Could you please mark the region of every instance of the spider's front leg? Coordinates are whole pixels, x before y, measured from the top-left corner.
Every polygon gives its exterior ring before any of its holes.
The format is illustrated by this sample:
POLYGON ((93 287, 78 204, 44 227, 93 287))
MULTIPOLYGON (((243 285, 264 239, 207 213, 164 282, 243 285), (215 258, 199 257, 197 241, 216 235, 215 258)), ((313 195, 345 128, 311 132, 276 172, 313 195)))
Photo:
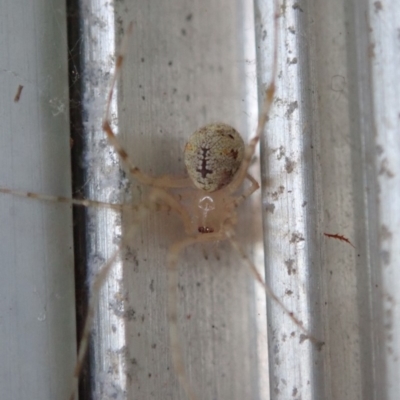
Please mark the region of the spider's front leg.
POLYGON ((153 187, 164 188, 185 188, 193 185, 188 177, 175 177, 171 175, 166 175, 159 177, 154 177, 140 170, 132 161, 128 154, 120 143, 113 131, 108 116, 103 122, 102 127, 107 136, 109 142, 121 159, 130 174, 139 182, 144 185, 153 187))
POLYGON ((154 177, 140 170, 132 161, 127 152, 121 144, 114 132, 111 125, 110 114, 110 110, 112 102, 114 90, 121 72, 125 58, 128 41, 133 31, 133 23, 131 22, 128 26, 127 30, 122 40, 121 46, 117 57, 114 74, 112 76, 110 88, 108 93, 102 126, 103 131, 106 133, 108 141, 117 153, 128 171, 137 181, 144 185, 149 186, 165 188, 182 188, 190 186, 190 180, 186 177, 176 177, 168 175, 158 177, 154 177))

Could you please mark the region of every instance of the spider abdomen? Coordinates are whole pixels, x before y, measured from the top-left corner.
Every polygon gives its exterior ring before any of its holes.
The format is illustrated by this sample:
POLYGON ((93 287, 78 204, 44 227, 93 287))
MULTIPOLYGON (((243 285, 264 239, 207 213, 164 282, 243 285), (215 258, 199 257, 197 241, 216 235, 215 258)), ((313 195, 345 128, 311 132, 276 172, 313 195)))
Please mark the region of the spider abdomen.
POLYGON ((231 182, 236 172, 239 168, 242 162, 244 154, 244 143, 239 133, 232 127, 226 124, 220 123, 213 123, 205 126, 196 131, 189 139, 186 145, 184 153, 184 159, 189 175, 196 187, 207 192, 213 192, 222 188, 231 182))

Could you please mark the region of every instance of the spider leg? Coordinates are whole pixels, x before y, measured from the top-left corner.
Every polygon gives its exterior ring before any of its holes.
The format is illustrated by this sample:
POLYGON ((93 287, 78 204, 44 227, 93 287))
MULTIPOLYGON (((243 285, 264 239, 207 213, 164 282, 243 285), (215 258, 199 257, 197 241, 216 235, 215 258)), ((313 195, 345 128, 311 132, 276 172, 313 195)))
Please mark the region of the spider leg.
POLYGON ((167 204, 154 203, 154 205, 141 205, 137 206, 127 203, 122 204, 120 203, 110 203, 87 199, 78 199, 61 196, 53 196, 40 193, 19 191, 11 189, 0 187, 0 193, 9 194, 14 196, 35 199, 42 201, 62 203, 90 208, 95 208, 110 209, 121 212, 127 210, 139 212, 141 207, 150 208, 154 211, 168 211, 172 208, 171 205, 167 204))
POLYGON ((239 188, 246 176, 250 164, 255 152, 256 147, 265 129, 274 98, 275 90, 275 82, 277 74, 278 62, 278 56, 277 52, 278 44, 278 20, 279 16, 278 11, 278 1, 276 0, 274 2, 275 13, 274 22, 275 41, 272 71, 271 79, 265 91, 265 95, 263 103, 259 112, 259 117, 255 137, 254 135, 246 147, 243 160, 241 165, 230 184, 226 186, 227 192, 231 194, 235 192, 239 188))
POLYGON ((178 214, 179 214, 181 218, 185 228, 186 233, 190 235, 191 231, 191 224, 190 217, 186 209, 170 194, 166 191, 158 188, 153 188, 150 194, 149 199, 153 202, 157 204, 159 203, 158 200, 165 204, 178 214))
POLYGON ((245 178, 250 164, 255 152, 256 147, 265 128, 268 118, 269 113, 273 102, 275 90, 275 80, 271 81, 266 90, 264 102, 261 110, 257 128, 255 136, 251 139, 249 143, 246 147, 244 157, 241 165, 239 169, 231 183, 226 187, 228 193, 232 193, 236 191, 242 183, 245 178))
POLYGON ((280 299, 263 279, 253 263, 249 258, 242 247, 235 239, 232 231, 228 230, 226 234, 232 246, 236 249, 239 254, 245 261, 249 267, 249 270, 257 281, 262 285, 265 291, 267 296, 278 304, 281 308, 289 317, 298 328, 304 333, 305 337, 300 338, 303 340, 308 339, 319 347, 324 344, 314 336, 304 327, 302 322, 295 316, 293 312, 288 309, 280 299))
POLYGON ((110 87, 107 98, 107 102, 103 119, 102 128, 106 134, 109 142, 119 156, 131 175, 141 183, 145 185, 167 188, 180 188, 192 186, 190 180, 186 177, 178 178, 168 175, 156 178, 142 171, 134 164, 114 133, 111 126, 110 115, 110 109, 116 84, 121 73, 122 68, 126 53, 129 37, 132 33, 133 29, 133 22, 130 23, 122 40, 119 52, 117 56, 114 73, 111 79, 110 87))
POLYGON ((171 175, 164 175, 159 177, 154 180, 153 185, 154 186, 161 188, 183 188, 194 187, 193 183, 189 177, 175 177, 171 175))
POLYGON ((110 144, 114 149, 117 153, 127 168, 127 169, 132 176, 143 185, 152 186, 157 179, 143 172, 136 166, 132 162, 127 153, 122 146, 118 140, 112 129, 107 115, 104 120, 102 127, 104 131, 107 135, 108 140, 110 144))
POLYGON ((108 93, 106 106, 102 126, 103 131, 106 133, 109 143, 117 153, 131 174, 141 183, 145 185, 151 185, 155 178, 142 172, 138 167, 133 164, 127 153, 122 146, 111 128, 110 117, 110 108, 115 87, 121 72, 126 53, 129 37, 132 33, 133 29, 133 22, 131 21, 122 40, 115 64, 115 70, 111 80, 110 88, 108 93))
POLYGON ((86 199, 78 199, 70 198, 62 196, 53 196, 39 193, 19 191, 0 187, 0 193, 9 194, 15 196, 35 199, 43 201, 64 203, 72 205, 87 207, 106 208, 121 211, 127 208, 132 208, 132 206, 127 204, 109 203, 86 199))
POLYGON ((249 188, 245 190, 243 194, 236 198, 235 197, 234 203, 235 207, 237 207, 241 204, 250 196, 257 190, 258 190, 260 186, 256 179, 254 177, 247 173, 246 178, 250 180, 251 184, 249 188))
POLYGON ((186 374, 181 346, 179 342, 178 315, 178 301, 177 297, 178 279, 178 268, 177 264, 179 256, 183 249, 193 244, 209 241, 213 241, 226 239, 225 235, 221 233, 210 233, 210 234, 193 237, 182 240, 175 243, 170 247, 167 259, 168 271, 168 307, 167 312, 169 327, 169 334, 172 362, 176 375, 181 386, 189 399, 190 400, 196 400, 198 399, 190 383, 186 374))
POLYGON ((88 348, 91 330, 95 313, 95 309, 98 299, 100 290, 117 258, 121 251, 121 244, 106 263, 96 275, 90 291, 90 297, 88 307, 88 311, 85 322, 81 340, 79 346, 78 355, 74 370, 71 393, 69 399, 74 400, 76 395, 80 375, 88 348))
MULTIPOLYGON (((95 314, 95 309, 98 302, 100 291, 121 251, 125 246, 129 244, 130 240, 136 231, 138 226, 138 222, 129 228, 115 251, 112 255, 96 274, 93 282, 90 288, 90 295, 88 307, 88 311, 85 322, 81 340, 79 346, 77 361, 75 365, 71 392, 69 400, 74 400, 76 395, 79 378, 88 348, 91 331, 95 314)), ((143 203, 136 207, 138 217, 137 222, 144 218, 148 214, 150 207, 143 203)))

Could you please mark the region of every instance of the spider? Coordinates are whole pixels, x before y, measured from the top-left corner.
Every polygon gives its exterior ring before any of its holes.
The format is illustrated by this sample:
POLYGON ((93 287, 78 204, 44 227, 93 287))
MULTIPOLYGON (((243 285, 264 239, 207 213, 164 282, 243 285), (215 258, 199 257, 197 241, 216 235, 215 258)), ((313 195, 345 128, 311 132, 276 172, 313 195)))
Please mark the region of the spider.
MULTIPOLYGON (((185 147, 184 158, 189 177, 179 178, 172 176, 153 177, 138 168, 121 145, 113 131, 110 119, 110 107, 115 86, 121 71, 127 46, 127 39, 131 34, 133 27, 131 23, 122 42, 110 88, 102 127, 110 143, 119 155, 128 173, 142 185, 149 188, 148 199, 135 207, 137 223, 145 218, 148 213, 156 211, 170 211, 179 217, 184 227, 186 238, 171 245, 167 256, 168 280, 168 297, 167 316, 169 323, 170 352, 177 377, 188 398, 193 400, 198 399, 187 378, 180 344, 177 314, 177 291, 178 283, 177 268, 179 256, 185 248, 197 243, 214 242, 229 240, 249 266, 253 274, 260 283, 264 285, 261 277, 235 238, 234 228, 237 222, 236 209, 259 188, 257 181, 247 172, 261 134, 264 128, 274 95, 274 83, 267 88, 264 106, 256 135, 246 147, 239 133, 232 127, 222 123, 209 124, 197 130, 189 139, 185 147), (245 179, 251 183, 244 191, 239 191, 245 179), (175 190, 183 189, 179 197, 175 195, 175 190)), ((97 300, 97 294, 114 262, 120 249, 127 245, 131 234, 128 229, 118 250, 108 261, 97 276, 93 285, 88 317, 82 337, 75 376, 78 379, 88 344, 94 311, 97 300)), ((121 208, 133 208, 129 205, 121 208)))
MULTIPOLYGON (((90 200, 80 200, 49 196, 33 193, 24 193, 2 188, 0 192, 38 199, 69 203, 89 207, 104 207, 122 211, 128 209, 136 213, 138 222, 154 211, 164 211, 173 213, 181 220, 187 237, 171 245, 167 258, 168 272, 168 313, 171 354, 175 371, 180 383, 190 400, 198 399, 186 376, 181 347, 179 343, 179 333, 177 317, 177 265, 180 254, 187 247, 196 243, 215 242, 225 240, 229 241, 249 267, 256 279, 265 289, 269 296, 277 302, 306 335, 311 337, 297 318, 290 313, 280 300, 265 284, 239 243, 235 240, 235 228, 237 224, 237 208, 259 188, 257 181, 247 172, 260 137, 264 129, 274 97, 276 69, 276 54, 274 65, 273 79, 265 91, 265 100, 262 108, 256 133, 247 146, 234 128, 222 123, 206 125, 195 132, 189 140, 185 148, 185 163, 188 170, 189 178, 176 178, 172 176, 153 177, 140 170, 132 161, 120 144, 112 129, 110 121, 110 106, 115 86, 123 64, 127 39, 133 30, 130 24, 122 44, 120 54, 117 58, 116 65, 107 101, 103 127, 109 141, 120 157, 130 175, 140 183, 150 189, 147 200, 135 206, 103 203, 90 200), (178 198, 173 190, 185 189, 184 199, 178 198), (246 180, 250 182, 250 186, 242 191, 240 189, 246 180)), ((99 292, 121 249, 127 244, 132 232, 128 231, 117 251, 100 270, 93 283, 88 315, 79 349, 78 359, 73 378, 78 380, 88 345, 94 312, 99 292)), ((75 398, 75 387, 70 398, 75 398)))

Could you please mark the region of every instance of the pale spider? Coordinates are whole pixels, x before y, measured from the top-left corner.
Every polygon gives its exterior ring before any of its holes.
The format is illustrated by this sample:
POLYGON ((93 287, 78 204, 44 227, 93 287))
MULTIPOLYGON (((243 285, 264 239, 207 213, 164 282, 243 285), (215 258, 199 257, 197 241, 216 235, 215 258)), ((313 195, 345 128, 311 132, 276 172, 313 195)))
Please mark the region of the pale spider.
MULTIPOLYGON (((274 55, 272 79, 265 91, 265 99, 261 110, 256 133, 246 147, 239 134, 235 129, 225 124, 219 123, 207 125, 201 128, 190 137, 185 148, 184 156, 189 178, 178 178, 171 176, 151 177, 133 164, 127 153, 120 144, 112 129, 110 119, 110 106, 115 86, 123 64, 128 38, 132 30, 132 22, 122 42, 108 96, 103 125, 103 129, 111 145, 118 154, 130 175, 141 184, 150 188, 148 199, 135 206, 128 204, 111 204, 88 200, 71 199, 28 192, 20 192, 0 187, 0 192, 26 197, 73 204, 88 207, 105 207, 121 211, 127 209, 136 211, 138 221, 143 218, 151 211, 170 211, 176 214, 182 221, 187 237, 171 245, 167 258, 168 272, 168 303, 167 312, 169 324, 169 336, 173 366, 179 381, 189 400, 196 400, 197 396, 187 378, 180 345, 177 315, 177 266, 178 258, 183 249, 195 243, 213 242, 228 240, 247 264, 254 277, 264 288, 266 292, 284 311, 308 338, 315 340, 265 283, 239 243, 235 239, 235 227, 237 223, 236 209, 259 188, 259 184, 248 172, 249 167, 261 135, 263 133, 274 98, 277 63, 276 45, 274 55), (171 189, 183 189, 191 189, 185 192, 187 197, 182 199, 175 196, 171 189), (243 191, 239 191, 246 178, 251 185, 243 191)), ((95 308, 100 290, 120 251, 124 247, 131 236, 129 231, 120 244, 117 252, 109 259, 96 276, 92 285, 88 313, 79 349, 78 358, 74 373, 74 383, 70 398, 75 399, 77 384, 88 346, 95 308)), ((275 32, 278 17, 275 15, 275 32)))

